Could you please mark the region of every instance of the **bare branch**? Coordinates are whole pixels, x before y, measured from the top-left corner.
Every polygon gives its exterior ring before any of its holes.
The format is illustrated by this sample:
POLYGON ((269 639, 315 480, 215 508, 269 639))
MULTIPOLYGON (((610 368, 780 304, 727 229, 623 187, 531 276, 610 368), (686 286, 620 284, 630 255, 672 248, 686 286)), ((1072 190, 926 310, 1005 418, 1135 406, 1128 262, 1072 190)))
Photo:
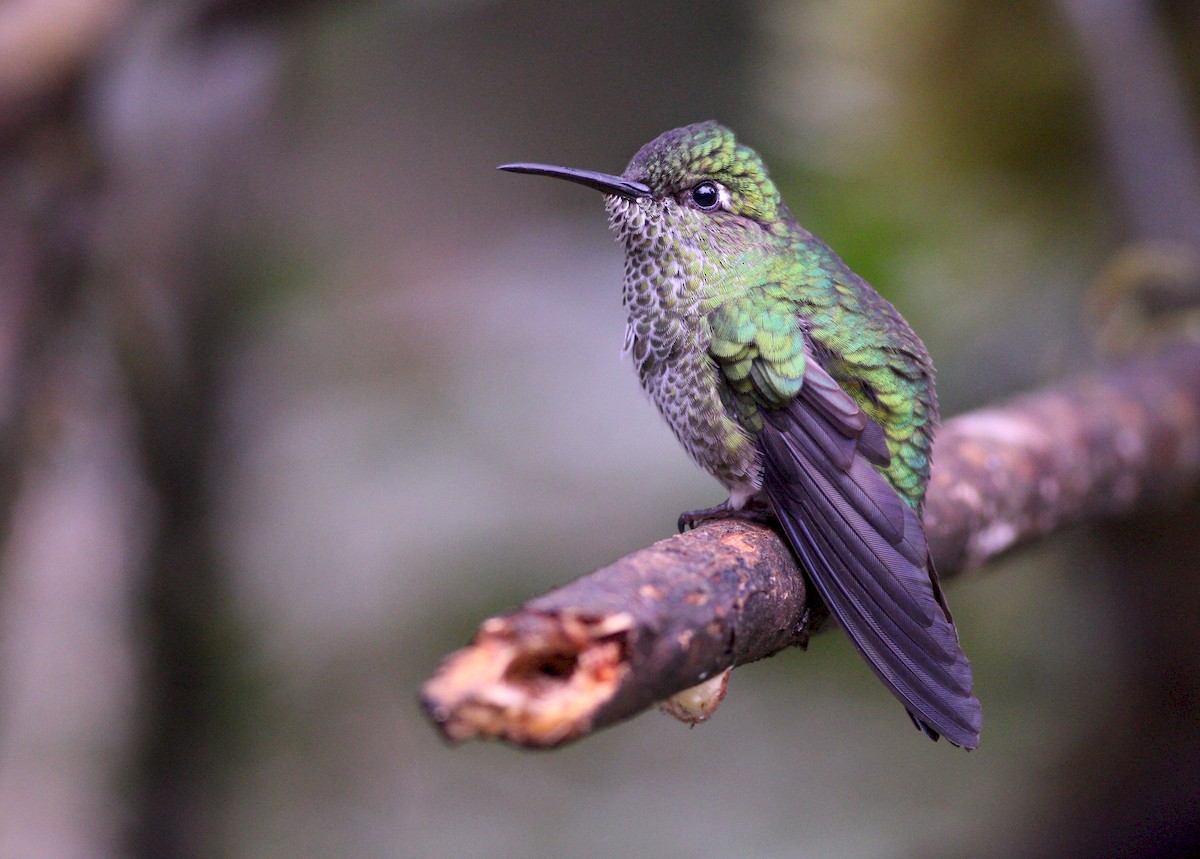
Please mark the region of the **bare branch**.
MULTIPOLYGON (((759 660, 793 644, 803 646, 826 614, 819 602, 811 597, 786 545, 771 529, 738 521, 721 521, 669 538, 531 601, 515 612, 484 621, 472 644, 446 658, 422 691, 422 705, 447 740, 497 737, 526 747, 551 748, 628 717, 737 665, 759 660)), ((1200 481, 1200 344, 1185 342, 1098 375, 1082 377, 998 407, 973 412, 949 421, 938 436, 926 515, 930 546, 943 579, 952 578, 1007 550, 1076 523, 1119 514, 1193 490, 1200 481)))

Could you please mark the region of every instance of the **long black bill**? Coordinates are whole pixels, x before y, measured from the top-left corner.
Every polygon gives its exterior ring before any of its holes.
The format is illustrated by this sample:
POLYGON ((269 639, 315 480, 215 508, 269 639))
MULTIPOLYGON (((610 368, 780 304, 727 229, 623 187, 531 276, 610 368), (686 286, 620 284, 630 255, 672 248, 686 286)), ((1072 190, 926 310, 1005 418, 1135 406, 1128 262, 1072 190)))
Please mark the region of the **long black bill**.
POLYGON ((606 193, 632 199, 651 196, 652 192, 647 185, 618 176, 593 171, 534 163, 513 163, 499 166, 500 170, 512 172, 551 176, 584 185, 606 193))

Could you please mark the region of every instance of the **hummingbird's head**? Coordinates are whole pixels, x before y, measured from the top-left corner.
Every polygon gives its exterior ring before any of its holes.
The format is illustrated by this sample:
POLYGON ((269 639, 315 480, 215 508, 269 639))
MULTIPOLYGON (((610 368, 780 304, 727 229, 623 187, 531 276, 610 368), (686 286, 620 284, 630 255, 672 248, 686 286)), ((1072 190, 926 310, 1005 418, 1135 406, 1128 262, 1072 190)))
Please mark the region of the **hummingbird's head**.
POLYGON ((648 186, 654 199, 674 202, 679 208, 693 210, 720 219, 730 216, 755 222, 768 228, 779 220, 782 203, 778 190, 769 177, 761 158, 755 151, 737 141, 732 131, 712 120, 668 131, 643 146, 629 163, 622 178, 648 186))
POLYGON ((739 252, 783 234, 791 218, 759 155, 753 150, 739 143, 731 130, 711 120, 668 131, 641 147, 621 176, 540 164, 503 164, 502 170, 549 175, 586 185, 606 193, 610 221, 628 251, 661 254, 667 247, 682 245, 705 254, 739 252))

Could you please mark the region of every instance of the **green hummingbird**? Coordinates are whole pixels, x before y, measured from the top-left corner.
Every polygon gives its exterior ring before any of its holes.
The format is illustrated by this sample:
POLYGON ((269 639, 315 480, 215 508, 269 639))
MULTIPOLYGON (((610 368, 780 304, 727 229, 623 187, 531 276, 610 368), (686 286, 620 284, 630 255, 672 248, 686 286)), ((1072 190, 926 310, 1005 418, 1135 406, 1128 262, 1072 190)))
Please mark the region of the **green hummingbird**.
POLYGON ((604 192, 609 221, 625 251, 623 302, 628 315, 625 344, 645 389, 689 455, 729 490, 728 500, 716 507, 681 514, 680 530, 711 518, 775 516, 807 575, 855 646, 925 734, 970 749, 978 746, 982 715, 971 673, 929 555, 922 519, 932 439, 938 416, 933 366, 924 345, 898 311, 823 243, 796 223, 757 152, 739 143, 729 129, 711 121, 667 131, 640 149, 621 176, 542 164, 505 164, 500 170, 553 176, 604 192))

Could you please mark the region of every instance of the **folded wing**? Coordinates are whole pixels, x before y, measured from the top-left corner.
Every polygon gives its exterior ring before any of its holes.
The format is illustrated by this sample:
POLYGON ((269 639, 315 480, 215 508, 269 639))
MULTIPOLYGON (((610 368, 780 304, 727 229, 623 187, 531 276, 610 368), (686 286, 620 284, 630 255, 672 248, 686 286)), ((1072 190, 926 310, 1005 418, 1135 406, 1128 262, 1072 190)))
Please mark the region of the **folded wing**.
POLYGON ((972 673, 938 589, 920 518, 872 464, 886 465, 889 456, 882 430, 814 359, 809 361, 800 393, 784 407, 762 409, 763 427, 758 437, 762 453, 764 487, 787 536, 828 607, 881 680, 904 703, 917 726, 935 739, 943 735, 951 743, 970 749, 978 746, 982 715, 973 691, 972 673))

